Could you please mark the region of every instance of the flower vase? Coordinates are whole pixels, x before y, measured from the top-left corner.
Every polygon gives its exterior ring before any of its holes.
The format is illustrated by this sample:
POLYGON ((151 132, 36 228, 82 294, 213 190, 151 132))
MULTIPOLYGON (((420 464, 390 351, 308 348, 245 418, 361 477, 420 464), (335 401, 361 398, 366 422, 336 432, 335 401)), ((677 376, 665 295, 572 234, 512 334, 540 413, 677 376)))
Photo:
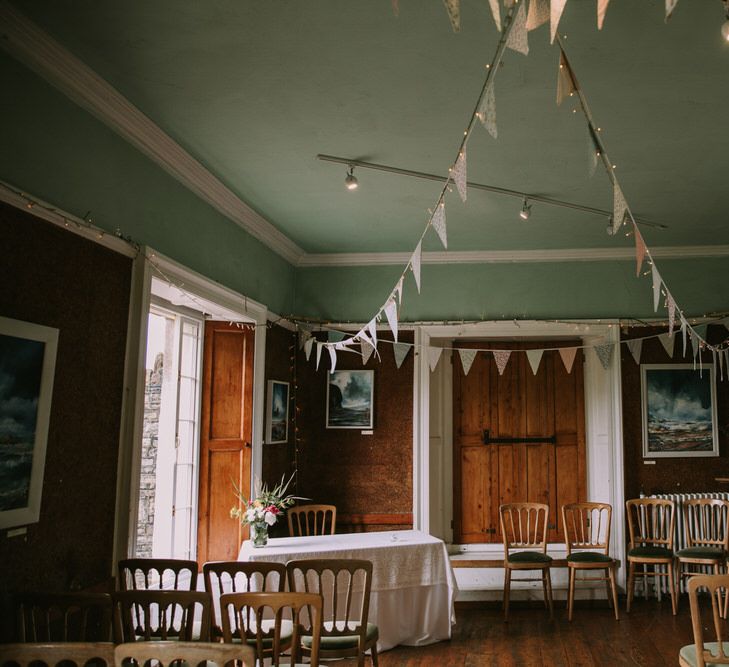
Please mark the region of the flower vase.
POLYGON ((251 528, 251 539, 253 547, 258 548, 266 546, 268 542, 268 524, 264 521, 255 521, 250 524, 251 528))

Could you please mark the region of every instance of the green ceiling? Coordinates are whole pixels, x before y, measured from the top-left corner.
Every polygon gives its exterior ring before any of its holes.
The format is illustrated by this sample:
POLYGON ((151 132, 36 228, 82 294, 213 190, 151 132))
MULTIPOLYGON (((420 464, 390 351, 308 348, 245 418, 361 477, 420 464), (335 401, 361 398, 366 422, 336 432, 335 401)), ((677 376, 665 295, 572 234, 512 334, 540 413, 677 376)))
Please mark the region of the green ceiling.
MULTIPOLYGON (((453 34, 441 0, 400 0, 400 18, 393 17, 390 0, 363 2, 337 0, 202 2, 163 0, 141 2, 16 0, 14 4, 120 91, 255 209, 308 252, 368 252, 412 250, 438 192, 437 183, 359 170, 360 189, 352 193, 343 188, 344 167, 315 160, 316 153, 346 156, 420 171, 446 173, 481 86, 498 38, 485 0, 462 0, 462 33, 453 34)), ((722 4, 718 0, 680 1, 670 23, 663 23, 663 1, 612 0, 602 32, 595 30, 595 0, 570 0, 561 26, 578 79, 586 92, 635 215, 668 224, 668 231, 644 230, 649 245, 729 244, 727 169, 729 165, 729 135, 726 131, 729 102, 729 46, 721 41, 722 4)), ((499 138, 496 142, 479 126, 469 142, 469 179, 609 209, 613 193, 601 170, 588 177, 585 124, 569 103, 554 105, 558 51, 549 44, 546 26, 530 34, 530 56, 509 51, 495 81, 499 138)), ((529 222, 518 220, 519 200, 471 190, 466 206, 453 193, 448 200, 449 250, 608 247, 628 244, 627 239, 607 237, 604 218, 536 204, 529 222)))

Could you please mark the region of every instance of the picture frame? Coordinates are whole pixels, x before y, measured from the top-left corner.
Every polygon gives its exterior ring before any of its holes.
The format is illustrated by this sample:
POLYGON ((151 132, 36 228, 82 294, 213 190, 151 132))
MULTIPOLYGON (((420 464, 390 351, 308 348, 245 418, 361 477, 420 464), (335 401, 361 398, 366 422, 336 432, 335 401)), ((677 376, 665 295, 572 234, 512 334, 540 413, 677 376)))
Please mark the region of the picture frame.
POLYGON ((374 396, 374 370, 336 370, 328 375, 326 410, 326 429, 350 429, 369 430, 373 428, 374 396))
POLYGON ((289 409, 289 394, 290 386, 288 382, 273 380, 269 380, 267 384, 267 403, 268 407, 266 415, 266 435, 265 442, 268 444, 288 443, 289 409))
POLYGON ((686 457, 719 457, 714 367, 695 368, 692 364, 641 364, 641 385, 643 458, 686 457))
POLYGON ((0 530, 39 522, 50 414, 59 331, 57 329, 23 321, 0 317, 0 530))

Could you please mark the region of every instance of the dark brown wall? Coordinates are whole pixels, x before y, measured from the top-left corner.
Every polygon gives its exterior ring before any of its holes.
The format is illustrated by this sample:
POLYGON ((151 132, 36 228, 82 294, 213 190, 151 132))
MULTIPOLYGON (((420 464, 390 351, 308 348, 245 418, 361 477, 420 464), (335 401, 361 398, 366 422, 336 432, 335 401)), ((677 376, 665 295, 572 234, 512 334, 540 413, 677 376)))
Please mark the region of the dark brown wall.
POLYGON ((116 484, 116 475, 131 268, 131 260, 15 208, 0 203, 0 247, 3 251, 0 266, 0 315, 60 329, 39 524, 29 525, 27 536, 8 538, 5 530, 0 535, 0 592, 27 590, 58 590, 93 587, 110 579, 116 484))
MULTIPOLYGON (((625 461, 625 491, 627 499, 638 497, 641 489, 647 494, 717 491, 729 491, 729 484, 714 481, 716 477, 729 477, 729 382, 716 377, 717 414, 720 456, 712 458, 654 458, 655 464, 645 465, 642 453, 641 370, 635 362, 626 345, 621 345, 624 453, 625 461)), ((682 340, 678 331, 673 360, 670 358, 657 338, 644 340, 640 363, 692 363, 692 349, 689 341, 686 358, 682 357, 682 340)), ((654 331, 649 329, 637 327, 624 334, 623 339, 645 337, 654 331)), ((711 326, 709 330, 709 339, 712 343, 717 335, 720 341, 726 336, 726 328, 711 326)), ((704 353, 704 361, 710 365, 712 355, 704 353)), ((659 333, 665 330, 655 330, 659 333)))
MULTIPOLYGON (((313 502, 337 505, 339 532, 402 527, 410 527, 412 523, 412 477, 413 351, 409 353, 400 370, 396 368, 391 344, 380 343, 381 362, 371 357, 367 365, 362 367, 360 354, 338 353, 337 369, 373 369, 375 373, 374 396, 374 435, 362 435, 360 430, 327 429, 325 425, 329 358, 324 350, 319 371, 315 369, 315 348, 308 363, 301 351, 298 357, 300 438, 298 444, 299 478, 299 492, 313 502)), ((413 342, 412 332, 402 332, 400 338, 402 342, 413 342)))

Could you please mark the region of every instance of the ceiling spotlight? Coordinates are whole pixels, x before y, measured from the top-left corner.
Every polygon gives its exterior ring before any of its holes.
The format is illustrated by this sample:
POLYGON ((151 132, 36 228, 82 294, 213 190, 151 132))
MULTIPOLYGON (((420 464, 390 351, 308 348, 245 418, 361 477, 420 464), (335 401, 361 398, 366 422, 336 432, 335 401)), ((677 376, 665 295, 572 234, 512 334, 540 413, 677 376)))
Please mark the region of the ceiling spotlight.
POLYGON ((348 190, 354 190, 358 188, 358 180, 353 173, 354 168, 351 164, 345 178, 345 185, 348 190))
POLYGON ((531 205, 528 204, 527 198, 524 198, 522 208, 519 213, 520 219, 526 220, 530 217, 531 211, 531 205))
POLYGON ((725 9, 725 15, 726 19, 724 23, 722 24, 721 28, 721 32, 722 36, 725 41, 729 42, 729 0, 723 0, 725 9))

